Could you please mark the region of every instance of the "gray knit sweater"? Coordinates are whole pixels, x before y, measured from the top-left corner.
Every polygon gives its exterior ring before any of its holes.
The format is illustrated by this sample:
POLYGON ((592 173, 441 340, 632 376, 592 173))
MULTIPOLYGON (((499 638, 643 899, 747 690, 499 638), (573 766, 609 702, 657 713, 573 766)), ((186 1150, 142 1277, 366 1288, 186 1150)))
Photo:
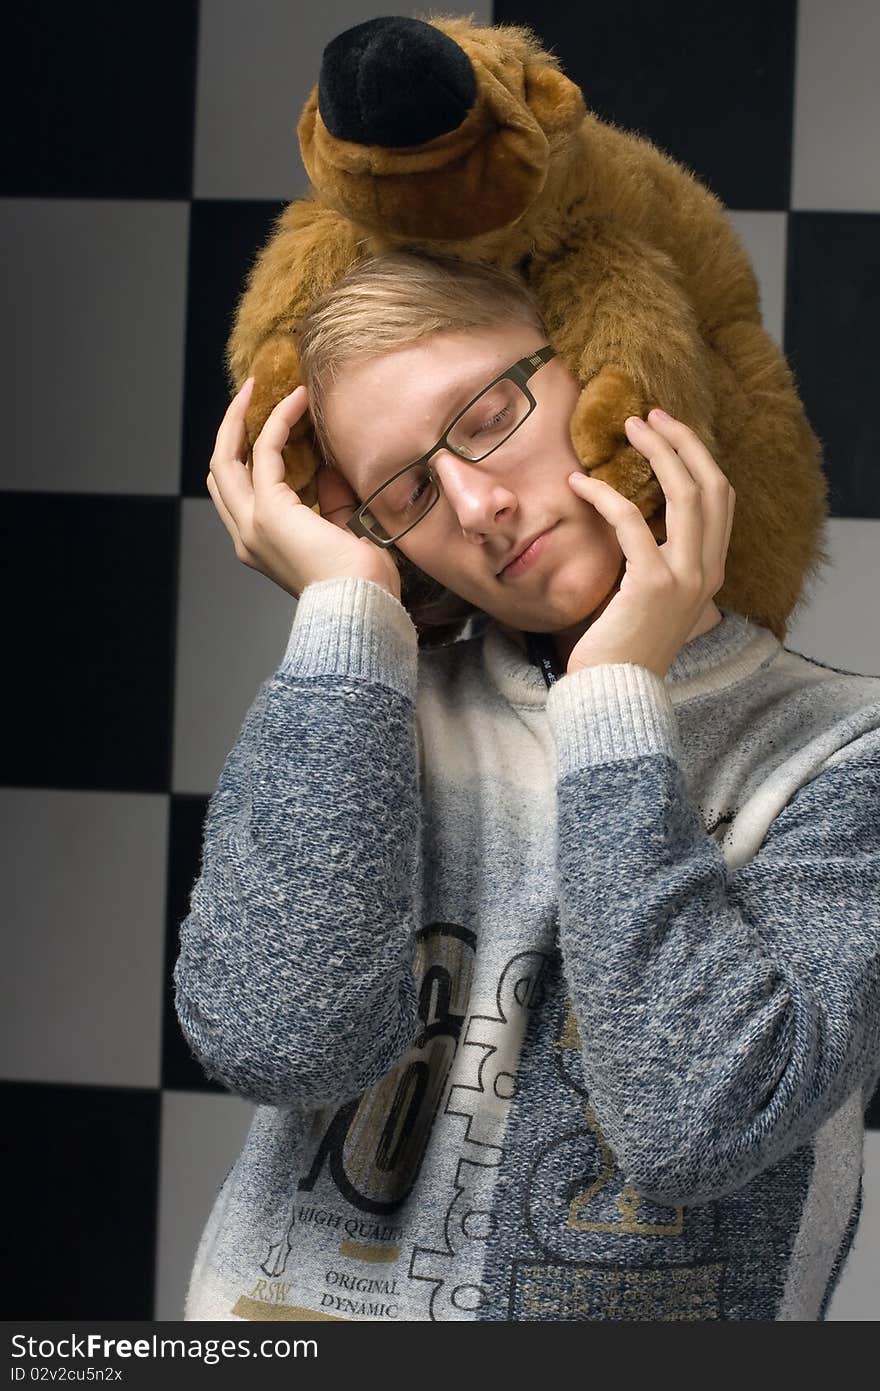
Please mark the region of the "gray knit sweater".
POLYGON ((861 1208, 864 1111, 880 1078, 880 678, 842 672, 797 654, 733 610, 682 649, 664 680, 638 664, 608 664, 562 677, 551 687, 492 621, 442 650, 420 651, 409 614, 388 591, 362 578, 313 582, 300 596, 283 660, 258 691, 208 805, 200 866, 174 972, 178 1021, 204 1072, 257 1105, 243 1151, 225 1178, 198 1245, 183 1316, 189 1320, 822 1320, 852 1243, 861 1208))

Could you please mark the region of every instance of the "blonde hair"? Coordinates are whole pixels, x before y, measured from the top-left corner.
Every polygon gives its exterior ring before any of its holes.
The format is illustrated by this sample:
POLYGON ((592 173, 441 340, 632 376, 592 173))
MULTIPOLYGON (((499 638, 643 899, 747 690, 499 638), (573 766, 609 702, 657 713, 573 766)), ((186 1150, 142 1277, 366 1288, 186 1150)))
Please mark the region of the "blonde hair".
MULTIPOLYGON (((442 253, 429 255, 401 249, 377 254, 354 264, 344 276, 312 304, 310 311, 297 325, 297 345, 302 379, 308 389, 309 410, 320 463, 335 464, 324 411, 326 397, 345 363, 381 356, 434 333, 496 327, 512 322, 531 324, 546 338, 547 330, 536 302, 519 273, 486 263, 467 261, 442 253)), ((401 599, 417 627, 420 646, 438 646, 459 638, 468 620, 481 611, 414 566, 394 545, 390 549, 401 576, 401 599)))

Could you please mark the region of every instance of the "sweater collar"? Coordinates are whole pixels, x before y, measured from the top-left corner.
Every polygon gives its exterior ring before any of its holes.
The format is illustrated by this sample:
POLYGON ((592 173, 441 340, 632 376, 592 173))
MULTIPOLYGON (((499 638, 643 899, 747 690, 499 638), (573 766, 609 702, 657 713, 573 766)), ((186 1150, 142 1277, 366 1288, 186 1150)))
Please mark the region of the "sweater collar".
MULTIPOLYGON (((734 611, 720 606, 721 621, 686 644, 677 655, 664 680, 674 705, 733 684, 751 675, 781 650, 781 644, 772 632, 734 611)), ((483 664, 489 680, 511 704, 521 706, 544 706, 549 692, 540 669, 531 664, 512 639, 491 619, 484 629, 483 664)))

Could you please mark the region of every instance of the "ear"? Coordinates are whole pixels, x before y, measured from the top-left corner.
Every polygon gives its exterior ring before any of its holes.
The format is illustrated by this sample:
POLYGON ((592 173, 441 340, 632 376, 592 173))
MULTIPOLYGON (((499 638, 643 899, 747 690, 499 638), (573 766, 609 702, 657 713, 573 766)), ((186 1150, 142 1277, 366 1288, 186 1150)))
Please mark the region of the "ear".
POLYGON ((563 73, 545 63, 526 66, 524 70, 525 92, 525 103, 547 136, 576 127, 587 113, 582 90, 563 73))

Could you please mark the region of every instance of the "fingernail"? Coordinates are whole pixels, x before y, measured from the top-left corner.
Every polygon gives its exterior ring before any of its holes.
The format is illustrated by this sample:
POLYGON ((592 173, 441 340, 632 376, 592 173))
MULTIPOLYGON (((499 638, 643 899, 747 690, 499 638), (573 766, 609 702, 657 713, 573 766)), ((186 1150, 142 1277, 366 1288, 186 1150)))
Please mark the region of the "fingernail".
POLYGON ((637 429, 643 429, 647 428, 646 423, 640 418, 635 416, 631 416, 626 419, 625 424, 626 426, 633 427, 637 429))
POLYGON ((653 408, 650 414, 655 418, 662 421, 669 421, 671 418, 666 412, 659 408, 653 408))

